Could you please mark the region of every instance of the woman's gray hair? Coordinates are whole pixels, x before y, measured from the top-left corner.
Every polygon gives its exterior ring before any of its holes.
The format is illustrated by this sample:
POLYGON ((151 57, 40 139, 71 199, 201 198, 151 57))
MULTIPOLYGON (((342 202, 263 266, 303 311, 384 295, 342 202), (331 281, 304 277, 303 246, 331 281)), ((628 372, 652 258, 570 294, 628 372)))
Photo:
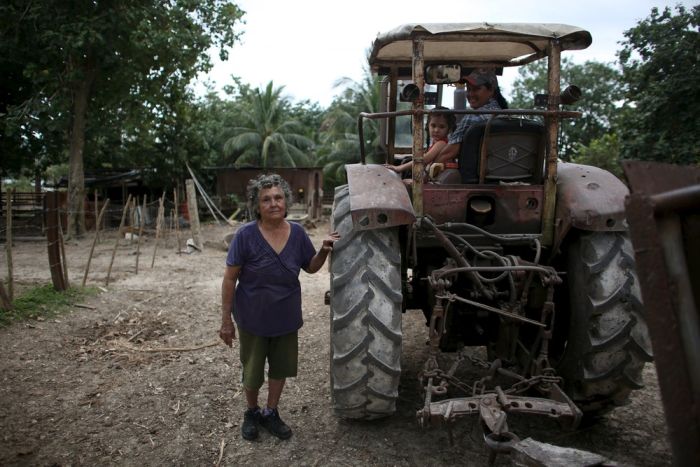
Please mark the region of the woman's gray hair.
MULTIPOLYGON (((259 202, 259 195, 261 190, 271 188, 275 186, 280 187, 284 194, 285 198, 285 204, 288 209, 292 202, 292 193, 289 185, 280 175, 272 173, 273 174, 260 174, 257 178, 249 180, 247 190, 247 202, 250 215, 255 219, 260 219, 259 202)), ((285 211, 285 218, 287 215, 287 211, 285 211)))

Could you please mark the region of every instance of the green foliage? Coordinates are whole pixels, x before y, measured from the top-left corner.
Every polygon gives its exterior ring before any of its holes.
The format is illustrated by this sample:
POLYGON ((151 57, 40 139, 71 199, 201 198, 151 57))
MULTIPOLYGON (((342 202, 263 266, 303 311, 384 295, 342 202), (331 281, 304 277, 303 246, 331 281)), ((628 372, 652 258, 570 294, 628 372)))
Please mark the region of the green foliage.
POLYGON ((224 143, 233 136, 232 128, 242 126, 244 112, 242 108, 239 96, 230 96, 224 99, 214 92, 210 92, 196 102, 196 118, 192 118, 190 130, 198 135, 204 145, 201 157, 202 163, 208 166, 228 166, 228 161, 224 154, 224 143))
POLYGON ((304 135, 316 145, 320 144, 320 131, 325 115, 325 111, 321 108, 319 104, 308 100, 305 100, 294 104, 289 108, 289 117, 299 123, 304 135))
MULTIPOLYGON (((337 87, 346 86, 340 96, 335 99, 328 110, 322 123, 321 144, 319 151, 319 162, 324 168, 324 186, 328 189, 346 182, 345 164, 360 163, 360 144, 357 120, 358 115, 362 112, 378 112, 380 90, 378 77, 372 75, 367 67, 361 81, 357 82, 347 78, 343 78, 336 83, 337 87)), ((384 151, 381 147, 379 136, 379 121, 365 119, 363 128, 364 144, 368 162, 376 163, 384 161, 384 151)))
MULTIPOLYGON (((379 84, 367 69, 359 82, 344 78, 336 82, 343 90, 326 111, 313 101, 291 102, 270 82, 265 88, 254 89, 234 77, 224 99, 212 91, 198 99, 188 85, 194 76, 209 69, 208 49, 219 47, 223 56, 239 37, 235 27, 244 14, 233 2, 221 0, 127 0, 120 2, 65 2, 8 0, 0 4, 0 108, 2 174, 19 178, 45 171, 48 178, 67 174, 69 144, 76 116, 75 98, 81 90, 89 93, 84 132, 85 169, 89 171, 102 168, 146 168, 159 181, 187 177, 184 161, 204 177, 206 166, 324 167, 325 189, 345 182, 345 165, 361 160, 356 117, 362 112, 378 112, 379 84)), ((611 65, 597 62, 574 64, 567 56, 561 64, 562 88, 571 83, 580 87, 584 97, 569 108, 583 112, 583 118, 563 120, 560 136, 560 158, 603 167, 619 175, 618 157, 689 163, 699 162, 698 74, 700 6, 687 11, 682 7, 661 12, 653 8, 651 16, 626 32, 620 59, 622 74, 611 65)), ((541 60, 521 68, 509 100, 511 108, 533 108, 533 94, 546 92, 546 60, 541 60)), ((364 120, 364 145, 368 162, 382 162, 386 154, 379 142, 379 120, 364 120)))
POLYGON ((580 164, 595 166, 608 171, 619 178, 623 178, 623 173, 619 158, 620 150, 619 139, 615 133, 603 135, 601 138, 591 141, 588 146, 579 145, 576 152, 572 158, 572 162, 580 164))
POLYGON ((73 287, 62 292, 56 291, 50 284, 29 289, 13 301, 13 309, 9 311, 4 311, 0 310, 0 327, 6 326, 15 321, 21 321, 31 319, 41 319, 53 316, 66 311, 73 305, 86 297, 97 294, 97 289, 92 287, 83 288, 81 287, 73 287))
MULTIPOLYGON (((547 64, 545 60, 539 60, 518 68, 518 75, 513 84, 513 88, 509 97, 509 108, 524 108, 526 109, 534 107, 534 98, 535 94, 547 93, 547 64)), ((563 58, 562 70, 566 69, 568 64, 563 58)))
POLYGON ((62 163, 60 164, 56 164, 50 165, 45 169, 44 174, 45 179, 48 184, 53 185, 57 185, 61 178, 68 176, 69 168, 67 163, 62 163))
POLYGON ((160 180, 170 180, 181 174, 184 160, 196 167, 211 154, 203 129, 196 126, 201 110, 188 86, 192 79, 211 68, 209 49, 218 48, 223 59, 238 37, 236 26, 244 14, 233 2, 224 0, 126 0, 118 2, 94 2, 83 0, 67 2, 9 0, 0 4, 0 63, 2 71, 0 101, 0 117, 5 138, 0 142, 4 170, 11 173, 41 170, 52 164, 67 162, 69 151, 78 161, 84 152, 86 169, 133 167, 156 168, 160 180), (81 96, 87 99, 85 109, 77 105, 81 96))
MULTIPOLYGON (((314 167, 314 141, 304 134, 307 130, 298 120, 294 119, 289 100, 282 96, 283 87, 275 88, 271 80, 264 90, 258 89, 241 88, 241 96, 242 124, 231 129, 232 136, 224 143, 224 153, 235 166, 271 167, 314 167)), ((297 115, 303 114, 298 106, 295 111, 297 115)))
POLYGON ((34 182, 35 181, 21 175, 20 177, 12 179, 3 183, 3 189, 11 188, 18 192, 29 192, 34 191, 34 182))
POLYGON ((622 78, 625 88, 625 107, 620 119, 618 132, 620 136, 622 158, 685 164, 700 163, 700 62, 700 4, 687 11, 683 6, 677 6, 675 16, 669 7, 660 12, 657 8, 653 8, 649 17, 639 22, 637 26, 623 33, 626 38, 618 55, 622 68, 622 78))
MULTIPOLYGON (((562 89, 571 84, 578 86, 582 92, 582 99, 570 106, 563 106, 582 112, 583 116, 578 119, 562 119, 559 143, 559 157, 567 161, 573 156, 575 149, 581 145, 585 146, 606 134, 612 126, 619 110, 618 106, 621 99, 621 92, 618 72, 611 66, 600 62, 588 61, 583 64, 574 64, 569 58, 563 58, 561 65, 561 73, 562 89)), ((534 95, 547 93, 547 65, 544 59, 524 66, 519 69, 519 76, 515 79, 510 108, 532 108, 534 104, 534 95)))
POLYGON ((0 175, 16 177, 21 175, 33 176, 47 165, 60 160, 65 154, 65 127, 67 123, 65 116, 52 111, 58 97, 46 88, 46 82, 52 75, 48 58, 35 50, 36 38, 41 32, 32 22, 37 10, 36 3, 8 0, 0 3, 0 85, 0 152, 2 156, 0 167, 0 175))

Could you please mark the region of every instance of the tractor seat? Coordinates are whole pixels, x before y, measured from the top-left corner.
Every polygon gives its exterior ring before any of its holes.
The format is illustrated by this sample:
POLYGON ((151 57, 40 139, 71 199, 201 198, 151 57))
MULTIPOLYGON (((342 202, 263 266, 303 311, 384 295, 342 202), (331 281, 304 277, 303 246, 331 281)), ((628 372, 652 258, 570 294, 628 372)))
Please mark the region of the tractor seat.
POLYGON ((545 133, 543 124, 537 121, 518 118, 495 117, 473 125, 467 129, 460 147, 459 166, 462 184, 517 182, 533 184, 541 184, 543 179, 545 148, 545 133), (480 162, 484 157, 486 163, 482 169, 480 162))

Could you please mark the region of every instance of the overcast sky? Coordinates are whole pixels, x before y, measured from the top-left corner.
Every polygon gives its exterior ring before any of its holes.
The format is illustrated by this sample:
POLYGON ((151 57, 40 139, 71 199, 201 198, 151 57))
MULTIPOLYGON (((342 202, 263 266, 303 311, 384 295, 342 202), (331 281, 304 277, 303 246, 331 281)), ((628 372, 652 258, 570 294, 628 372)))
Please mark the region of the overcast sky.
MULTIPOLYGON (((366 60, 366 52, 379 32, 385 32, 401 24, 419 22, 520 22, 565 23, 586 29, 592 33, 593 43, 587 50, 563 53, 577 62, 592 60, 613 63, 625 30, 632 28, 640 20, 648 17, 653 7, 673 6, 679 3, 690 9, 698 1, 586 0, 492 0, 416 1, 358 0, 341 2, 333 0, 237 0, 237 4, 245 11, 242 39, 232 50, 228 61, 221 63, 215 58, 215 68, 201 80, 208 80, 218 89, 231 82, 230 76, 237 76, 253 87, 263 87, 272 80, 276 87, 284 86, 284 94, 295 101, 308 99, 326 108, 341 89, 333 86, 341 78, 361 79, 366 60)), ((506 95, 510 92, 509 85, 516 73, 512 71, 504 75, 501 85, 506 95)))

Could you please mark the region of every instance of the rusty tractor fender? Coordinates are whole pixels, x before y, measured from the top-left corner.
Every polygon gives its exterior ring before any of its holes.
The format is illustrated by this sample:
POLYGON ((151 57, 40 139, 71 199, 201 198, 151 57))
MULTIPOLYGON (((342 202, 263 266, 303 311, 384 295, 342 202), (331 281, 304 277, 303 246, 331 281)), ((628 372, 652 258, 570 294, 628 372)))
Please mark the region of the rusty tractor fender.
POLYGON ((558 166, 557 181, 557 196, 554 247, 552 251, 556 252, 559 246, 572 227, 587 231, 623 231, 627 230, 624 201, 629 192, 627 186, 610 172, 596 167, 571 163, 560 162, 558 166))
POLYGON ((346 168, 350 198, 350 207, 354 228, 358 230, 367 230, 413 224, 416 219, 415 213, 407 189, 399 175, 382 165, 374 164, 347 164, 346 168))

